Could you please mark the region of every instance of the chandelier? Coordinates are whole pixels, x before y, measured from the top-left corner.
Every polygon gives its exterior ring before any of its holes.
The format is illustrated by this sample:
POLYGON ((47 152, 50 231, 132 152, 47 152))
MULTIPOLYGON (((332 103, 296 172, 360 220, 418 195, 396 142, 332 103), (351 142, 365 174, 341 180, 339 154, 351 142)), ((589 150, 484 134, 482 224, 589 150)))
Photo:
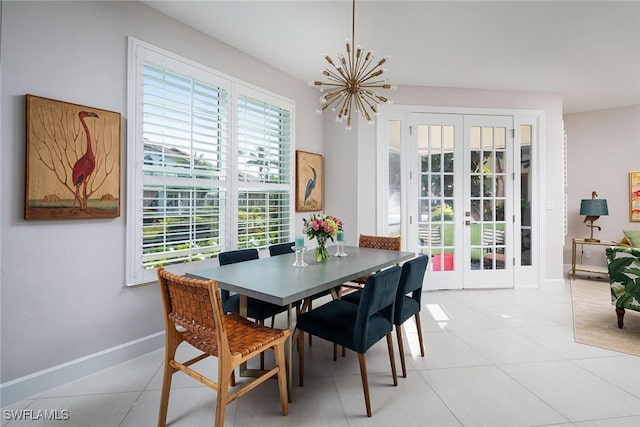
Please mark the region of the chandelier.
POLYGON ((369 123, 373 123, 372 116, 377 114, 377 103, 390 103, 389 99, 374 92, 375 89, 395 89, 394 85, 388 84, 385 79, 379 77, 386 71, 382 66, 387 61, 388 57, 383 58, 376 63, 371 49, 364 54, 362 47, 355 47, 355 0, 353 0, 352 13, 352 27, 351 42, 346 40, 346 57, 340 54, 335 62, 326 54, 325 59, 330 67, 325 67, 321 72, 327 81, 311 81, 310 85, 318 87, 322 95, 320 99, 322 106, 318 109, 320 113, 330 107, 333 112, 337 111, 336 121, 341 123, 346 117, 346 129, 350 131, 352 122, 352 112, 358 113, 369 123))

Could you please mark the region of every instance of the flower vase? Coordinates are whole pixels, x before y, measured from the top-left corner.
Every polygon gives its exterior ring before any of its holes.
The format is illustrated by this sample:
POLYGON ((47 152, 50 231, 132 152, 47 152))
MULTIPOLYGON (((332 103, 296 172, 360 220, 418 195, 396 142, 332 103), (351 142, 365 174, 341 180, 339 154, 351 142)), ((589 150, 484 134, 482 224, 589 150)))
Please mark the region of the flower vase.
POLYGON ((315 250, 315 258, 316 262, 321 262, 323 263, 328 261, 329 257, 329 253, 327 248, 326 247, 326 240, 322 239, 318 239, 318 245, 315 250))

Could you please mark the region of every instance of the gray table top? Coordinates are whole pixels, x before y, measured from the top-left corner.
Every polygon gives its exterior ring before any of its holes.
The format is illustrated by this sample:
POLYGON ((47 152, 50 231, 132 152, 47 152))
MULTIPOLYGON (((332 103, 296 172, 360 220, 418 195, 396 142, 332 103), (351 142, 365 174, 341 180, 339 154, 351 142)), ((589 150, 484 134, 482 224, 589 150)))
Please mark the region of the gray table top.
MULTIPOLYGON (((332 288, 361 276, 415 257, 414 252, 403 252, 345 246, 345 251, 348 256, 342 258, 331 256, 327 263, 317 263, 314 259, 314 249, 304 252, 304 259, 308 266, 301 268, 293 267, 295 253, 257 259, 223 266, 201 269, 189 272, 186 276, 217 281, 220 288, 279 305, 286 305, 332 288)), ((335 252, 335 248, 329 248, 331 254, 335 252)))

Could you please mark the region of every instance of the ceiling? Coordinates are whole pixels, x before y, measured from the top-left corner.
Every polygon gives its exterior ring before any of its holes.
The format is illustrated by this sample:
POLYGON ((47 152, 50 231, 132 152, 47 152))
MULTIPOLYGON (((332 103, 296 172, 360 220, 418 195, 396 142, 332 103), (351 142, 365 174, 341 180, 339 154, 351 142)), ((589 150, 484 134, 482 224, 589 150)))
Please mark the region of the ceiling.
MULTIPOLYGON (((365 49, 373 49, 377 59, 390 54, 387 77, 392 84, 404 85, 546 92, 562 94, 565 114, 640 104, 640 1, 442 1, 360 0, 356 2, 355 39, 365 49)), ((248 54, 303 81, 321 79, 319 71, 324 65, 323 52, 333 57, 345 53, 344 40, 351 37, 352 5, 350 0, 244 1, 190 1, 144 0, 151 7, 248 54)))

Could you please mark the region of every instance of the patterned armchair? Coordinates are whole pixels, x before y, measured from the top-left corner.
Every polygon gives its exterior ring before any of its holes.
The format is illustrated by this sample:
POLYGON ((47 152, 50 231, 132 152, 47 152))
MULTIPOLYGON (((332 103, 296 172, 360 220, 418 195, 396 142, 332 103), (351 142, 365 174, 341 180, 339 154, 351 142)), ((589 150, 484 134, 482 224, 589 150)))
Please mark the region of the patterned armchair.
POLYGON ((618 321, 618 327, 623 329, 623 320, 626 309, 640 311, 640 248, 636 248, 619 246, 607 247, 606 252, 611 293, 612 305, 616 306, 616 310, 618 321))

